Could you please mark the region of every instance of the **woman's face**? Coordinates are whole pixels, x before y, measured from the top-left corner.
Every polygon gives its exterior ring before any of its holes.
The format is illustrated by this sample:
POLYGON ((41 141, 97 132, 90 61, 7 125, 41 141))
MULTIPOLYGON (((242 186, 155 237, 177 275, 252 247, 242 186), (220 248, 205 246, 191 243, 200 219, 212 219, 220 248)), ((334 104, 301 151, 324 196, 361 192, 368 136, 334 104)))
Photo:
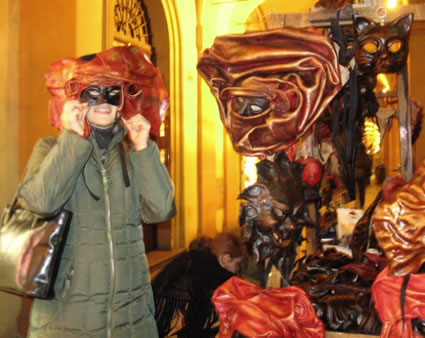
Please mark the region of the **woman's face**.
POLYGON ((81 103, 88 103, 89 107, 89 110, 87 114, 87 118, 92 125, 99 128, 110 128, 114 123, 117 115, 117 111, 120 103, 121 90, 119 86, 106 87, 94 86, 89 86, 81 93, 80 100, 81 103))
POLYGON ((234 258, 227 254, 225 254, 229 257, 224 261, 223 266, 223 267, 234 274, 238 274, 241 273, 245 264, 244 264, 246 260, 245 256, 238 257, 234 258))

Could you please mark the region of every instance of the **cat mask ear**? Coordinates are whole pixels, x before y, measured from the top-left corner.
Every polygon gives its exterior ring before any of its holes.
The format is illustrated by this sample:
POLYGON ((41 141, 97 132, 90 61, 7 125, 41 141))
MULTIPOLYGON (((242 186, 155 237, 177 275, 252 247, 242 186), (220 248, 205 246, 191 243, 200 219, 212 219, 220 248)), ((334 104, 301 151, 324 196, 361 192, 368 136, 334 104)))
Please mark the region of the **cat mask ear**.
POLYGON ((354 16, 354 20, 353 25, 357 35, 359 35, 363 30, 365 28, 372 25, 375 26, 376 24, 374 21, 370 20, 366 17, 360 16, 354 16))
MULTIPOLYGON (((367 27, 372 25, 376 27, 377 23, 371 20, 366 17, 355 15, 353 25, 355 30, 358 36, 366 27, 367 27)), ((413 23, 413 13, 410 13, 406 15, 395 20, 392 26, 396 26, 400 28, 400 31, 407 33, 410 31, 412 23, 413 23)))
POLYGON ((410 31, 413 21, 413 13, 410 13, 406 15, 397 19, 394 23, 394 26, 397 26, 400 30, 406 34, 408 34, 410 31))

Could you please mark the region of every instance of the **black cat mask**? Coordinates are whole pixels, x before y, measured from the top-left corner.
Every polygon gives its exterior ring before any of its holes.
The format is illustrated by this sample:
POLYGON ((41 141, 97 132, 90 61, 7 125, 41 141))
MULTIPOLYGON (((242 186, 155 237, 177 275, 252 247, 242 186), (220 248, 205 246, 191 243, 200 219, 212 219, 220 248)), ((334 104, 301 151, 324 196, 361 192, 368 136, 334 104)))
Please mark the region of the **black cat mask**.
POLYGON ((400 72, 407 61, 409 36, 411 27, 413 20, 413 13, 398 18, 391 22, 381 25, 365 17, 359 16, 354 16, 354 28, 356 35, 356 39, 354 43, 355 57, 359 69, 363 74, 394 73, 400 72))

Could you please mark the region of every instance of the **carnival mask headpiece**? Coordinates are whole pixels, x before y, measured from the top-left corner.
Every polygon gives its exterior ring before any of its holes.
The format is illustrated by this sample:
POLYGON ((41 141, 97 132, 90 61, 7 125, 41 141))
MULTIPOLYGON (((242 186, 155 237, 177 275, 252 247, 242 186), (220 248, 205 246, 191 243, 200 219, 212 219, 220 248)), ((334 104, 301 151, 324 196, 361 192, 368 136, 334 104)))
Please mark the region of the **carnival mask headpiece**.
POLYGON ((284 28, 275 30, 223 36, 217 37, 213 46, 203 52, 197 68, 207 82, 218 102, 222 121, 231 137, 235 150, 246 155, 272 154, 286 148, 296 141, 308 131, 340 89, 341 85, 337 56, 331 41, 326 37, 316 31, 305 29, 284 28))
POLYGON ((119 87, 121 91, 120 98, 119 111, 126 120, 137 114, 141 114, 149 120, 152 126, 150 131, 154 135, 159 135, 159 129, 169 105, 168 93, 164 85, 158 68, 153 65, 146 54, 137 46, 120 46, 105 50, 99 53, 78 58, 65 58, 50 65, 49 71, 46 75, 46 87, 52 96, 49 103, 49 114, 50 124, 62 130, 60 119, 64 103, 69 100, 81 100, 81 94, 88 86, 96 86, 100 88, 111 87, 119 87))

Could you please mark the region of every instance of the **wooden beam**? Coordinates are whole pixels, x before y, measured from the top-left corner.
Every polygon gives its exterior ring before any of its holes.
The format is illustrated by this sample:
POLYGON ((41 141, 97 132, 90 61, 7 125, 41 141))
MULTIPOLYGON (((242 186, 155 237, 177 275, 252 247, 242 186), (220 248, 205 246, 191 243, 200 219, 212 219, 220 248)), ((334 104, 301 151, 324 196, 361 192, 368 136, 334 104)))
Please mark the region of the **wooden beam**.
POLYGON ((402 72, 398 73, 398 90, 399 104, 398 115, 400 123, 400 135, 401 157, 401 171, 403 178, 406 182, 410 181, 413 175, 413 159, 412 155, 411 130, 411 106, 410 102, 409 97, 408 75, 407 66, 405 66, 402 72))
MULTIPOLYGON (((348 6, 340 11, 340 25, 347 25, 352 24, 352 19, 354 15, 359 15, 367 17, 377 22, 382 21, 387 22, 391 21, 400 16, 410 13, 414 13, 414 21, 425 21, 425 4, 413 4, 405 6, 400 6, 392 10, 386 10, 382 7, 378 8, 362 5, 354 5, 348 6)), ((323 27, 329 27, 331 19, 336 17, 337 11, 323 9, 314 7, 309 12, 297 13, 270 13, 267 19, 267 28, 271 29, 283 27, 306 27, 310 26, 323 27)))

